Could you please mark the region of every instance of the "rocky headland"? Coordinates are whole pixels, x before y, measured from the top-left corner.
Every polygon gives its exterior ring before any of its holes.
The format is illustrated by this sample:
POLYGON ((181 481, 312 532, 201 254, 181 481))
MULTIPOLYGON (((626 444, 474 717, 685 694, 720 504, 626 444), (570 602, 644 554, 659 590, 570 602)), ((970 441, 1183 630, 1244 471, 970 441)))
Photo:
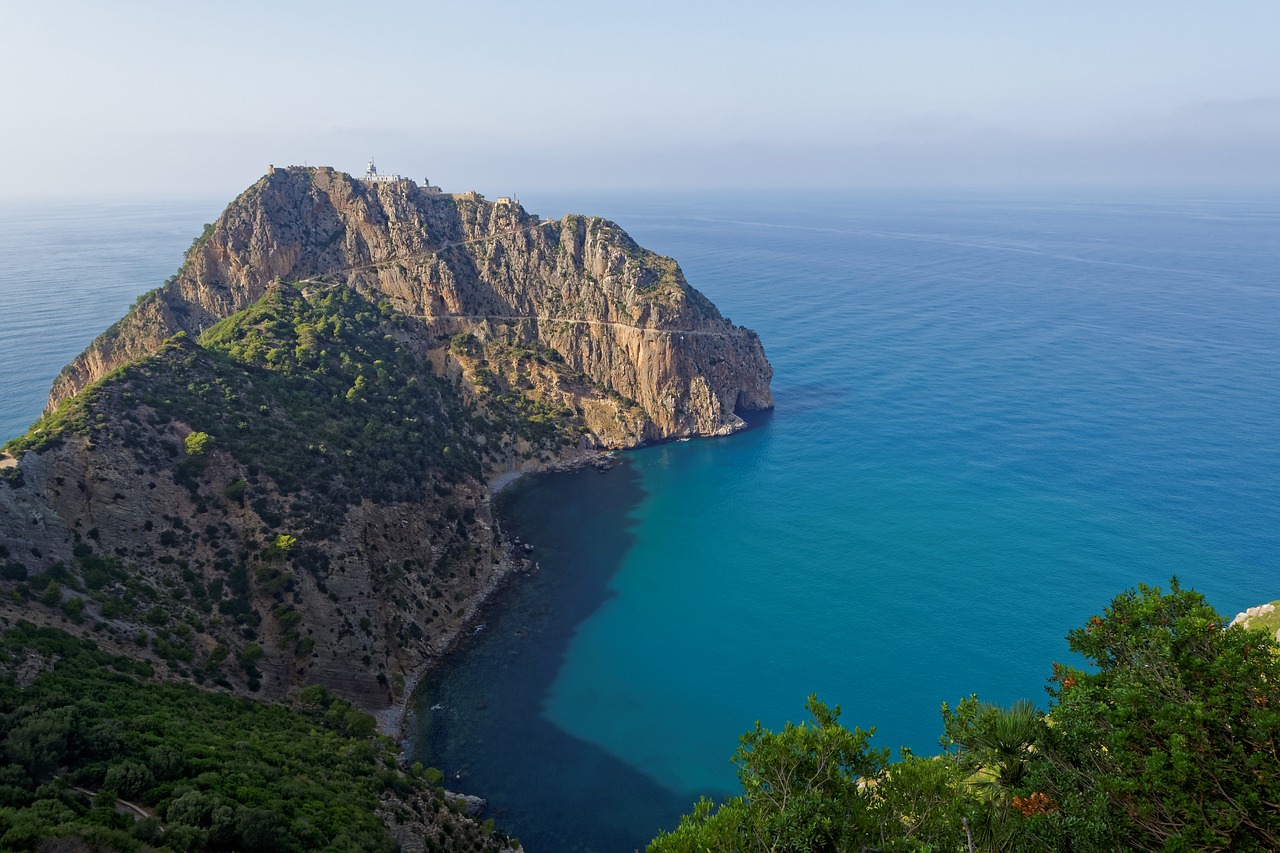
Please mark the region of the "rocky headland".
POLYGON ((1259 631, 1271 635, 1280 643, 1280 600, 1248 608, 1236 614, 1228 626, 1240 625, 1243 629, 1259 631))
POLYGON ((180 271, 98 339, 62 372, 51 389, 49 411, 115 368, 156 351, 164 340, 181 330, 196 338, 207 327, 259 301, 273 281, 291 282, 305 291, 343 285, 381 301, 412 322, 416 345, 441 373, 464 373, 471 388, 483 391, 489 374, 475 376, 480 360, 511 368, 511 349, 538 344, 558 355, 557 370, 528 370, 515 380, 568 407, 599 443, 621 447, 652 439, 726 433, 743 426, 734 410, 770 408, 770 369, 755 333, 726 321, 706 298, 687 284, 676 262, 640 248, 614 223, 581 215, 546 221, 525 212, 517 202, 490 203, 474 193, 454 195, 426 191, 409 180, 370 184, 330 168, 273 169, 237 198, 192 246, 180 271), (461 334, 468 344, 450 351, 449 342, 461 334))
MULTIPOLYGON (((345 699, 394 732, 419 676, 464 634, 491 593, 533 561, 501 533, 491 505, 493 491, 524 471, 591 462, 608 451, 664 439, 727 434, 745 426, 738 412, 771 407, 770 368, 756 334, 732 324, 686 282, 676 262, 641 248, 611 221, 581 216, 542 220, 511 200, 487 201, 476 193, 451 195, 404 180, 364 181, 329 168, 271 168, 195 239, 178 272, 101 335, 57 377, 42 418, 0 455, 0 645, 0 673, 23 691, 51 690, 63 667, 90 666, 92 676, 161 698, 172 682, 291 706, 316 737, 362 738, 362 722, 341 709, 345 699)), ((159 832, 175 844, 286 842, 320 831, 268 782, 254 795, 276 804, 266 811, 207 773, 178 786, 136 791, 154 807, 107 831, 32 823, 33 837, 115 831, 121 842, 159 832)), ((390 769, 375 747, 352 745, 367 771, 358 784, 380 792, 372 811, 401 849, 512 849, 504 835, 468 816, 479 804, 455 799, 422 767, 390 769)), ((21 761, 31 791, 13 801, 85 813, 97 787, 131 774, 154 782, 245 759, 241 750, 197 758, 183 742, 163 747, 187 756, 178 765, 128 738, 111 741, 94 764, 72 734, 21 761), (37 787, 61 774, 76 782, 66 795, 37 787)), ((86 726, 109 707, 72 693, 65 708, 29 701, 6 718, 15 727, 86 726)))
POLYGON ((544 221, 512 201, 490 202, 473 193, 450 195, 406 181, 366 182, 330 168, 272 169, 240 195, 194 242, 177 274, 149 293, 60 373, 45 414, 24 437, 9 443, 0 492, 1 615, 87 634, 105 649, 150 661, 164 675, 263 699, 284 699, 315 683, 383 718, 402 705, 418 674, 449 647, 490 593, 526 560, 502 539, 491 509, 489 483, 512 473, 587 459, 604 450, 677 437, 727 434, 745 425, 737 412, 771 407, 771 370, 755 333, 732 324, 686 282, 676 262, 642 249, 612 222, 578 215, 544 221))

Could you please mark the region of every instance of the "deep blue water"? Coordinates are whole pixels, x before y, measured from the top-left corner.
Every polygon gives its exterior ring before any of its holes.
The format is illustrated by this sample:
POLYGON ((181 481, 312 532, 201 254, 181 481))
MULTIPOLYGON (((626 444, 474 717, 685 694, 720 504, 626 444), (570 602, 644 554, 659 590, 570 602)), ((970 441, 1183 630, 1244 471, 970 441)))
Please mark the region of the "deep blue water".
POLYGON ((21 434, 41 413, 54 377, 95 337, 124 314, 138 295, 156 287, 179 269, 184 251, 201 231, 202 223, 212 221, 226 203, 208 199, 0 202, 0 443, 21 434))
MULTIPOLYGON (((1280 594, 1280 198, 916 195, 525 199, 537 213, 587 212, 616 218, 642 244, 679 259, 689 279, 737 321, 758 330, 775 369, 776 411, 739 436, 643 448, 611 471, 529 478, 500 499, 507 527, 534 544, 542 570, 511 585, 455 662, 424 685, 414 751, 453 777, 451 787, 491 798, 498 823, 537 852, 639 848, 701 795, 731 791, 736 737, 759 719, 772 727, 800 717, 809 692, 843 706, 846 723, 876 727, 878 744, 931 750, 939 732, 938 704, 975 692, 988 700, 1039 699, 1053 660, 1069 656, 1062 636, 1128 586, 1178 576, 1227 614, 1280 594)), ((37 416, 56 371, 143 292, 177 270, 183 250, 220 208, 219 202, 0 205, 0 436, 13 437, 37 416)))
POLYGON ((842 705, 847 723, 876 728, 878 744, 930 752, 940 732, 939 705, 971 693, 1002 704, 1024 696, 1042 702, 1052 661, 1069 657, 1063 636, 1125 588, 1178 576, 1227 614, 1280 594, 1280 202, 1158 197, 1107 200, 916 196, 829 199, 790 197, 635 202, 601 199, 590 210, 619 220, 642 244, 678 258, 688 278, 734 319, 759 330, 774 368, 777 411, 751 431, 730 438, 663 445, 628 454, 616 470, 532 479, 503 497, 508 528, 537 545, 542 572, 510 589, 462 657, 423 688, 415 749, 422 760, 461 777, 454 786, 493 799, 499 822, 534 850, 632 850, 705 794, 733 790, 735 739, 758 719, 773 727, 802 718, 807 694, 842 705))

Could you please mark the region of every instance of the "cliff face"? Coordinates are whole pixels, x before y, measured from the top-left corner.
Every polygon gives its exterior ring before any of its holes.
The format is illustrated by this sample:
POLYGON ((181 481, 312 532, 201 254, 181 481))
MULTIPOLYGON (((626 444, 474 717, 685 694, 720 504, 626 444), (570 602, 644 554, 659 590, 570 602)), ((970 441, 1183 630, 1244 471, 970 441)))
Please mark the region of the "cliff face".
POLYGON ((57 378, 46 416, 0 458, 0 616, 64 626, 120 654, 144 657, 166 674, 265 698, 287 697, 299 684, 318 683, 369 710, 388 709, 408 696, 417 673, 464 630, 489 592, 509 573, 532 565, 502 541, 491 513, 486 479, 502 472, 578 458, 603 446, 631 446, 648 439, 729 432, 743 425, 734 410, 768 407, 770 370, 755 333, 734 326, 684 280, 675 262, 643 250, 612 223, 577 216, 547 223, 514 206, 424 192, 409 182, 370 185, 327 169, 274 170, 235 200, 191 249, 180 272, 97 340, 57 378))
POLYGON ((550 406, 572 410, 599 443, 617 446, 676 436, 722 434, 743 426, 734 410, 770 408, 770 369, 756 335, 725 320, 708 300, 687 284, 675 262, 641 249, 612 222, 575 216, 545 222, 513 205, 425 192, 411 182, 369 184, 333 170, 291 168, 270 172, 234 201, 189 254, 180 272, 95 342, 59 375, 50 394, 49 410, 111 370, 157 348, 164 339, 181 330, 193 335, 257 301, 276 278, 318 288, 341 283, 389 304, 421 325, 418 344, 473 385, 475 369, 494 370, 493 349, 540 347, 553 351, 580 387, 551 386, 530 388, 550 406), (468 353, 448 346, 457 335, 471 336, 481 345, 468 353))

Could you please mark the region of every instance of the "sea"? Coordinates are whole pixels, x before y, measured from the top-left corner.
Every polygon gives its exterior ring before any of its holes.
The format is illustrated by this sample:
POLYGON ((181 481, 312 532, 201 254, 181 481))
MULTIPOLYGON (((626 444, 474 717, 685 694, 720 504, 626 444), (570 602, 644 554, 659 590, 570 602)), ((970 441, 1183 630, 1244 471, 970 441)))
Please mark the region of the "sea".
MULTIPOLYGON (((804 720, 809 695, 841 708, 845 724, 875 730, 873 745, 936 753, 941 706, 972 694, 1001 705, 1026 697, 1047 708, 1046 683, 1055 661, 1077 663, 1064 637, 1129 587, 1179 583, 1202 592, 1224 616, 1280 597, 1280 194, 1108 190, 1088 192, 774 192, 664 196, 599 193, 525 198, 526 209, 545 215, 580 212, 613 218, 644 246, 677 259, 688 279, 735 321, 758 331, 774 370, 775 411, 748 415, 749 429, 732 436, 661 444, 619 454, 613 468, 524 477, 497 499, 504 530, 530 544, 539 569, 508 584, 448 663, 423 680, 409 724, 410 756, 442 771, 449 789, 486 797, 494 822, 535 853, 637 850, 704 796, 729 797, 738 785, 732 758, 742 732, 804 720)), ((14 437, 37 416, 56 371, 143 293, 177 270, 183 249, 221 206, 207 200, 0 204, 0 435, 14 437)))

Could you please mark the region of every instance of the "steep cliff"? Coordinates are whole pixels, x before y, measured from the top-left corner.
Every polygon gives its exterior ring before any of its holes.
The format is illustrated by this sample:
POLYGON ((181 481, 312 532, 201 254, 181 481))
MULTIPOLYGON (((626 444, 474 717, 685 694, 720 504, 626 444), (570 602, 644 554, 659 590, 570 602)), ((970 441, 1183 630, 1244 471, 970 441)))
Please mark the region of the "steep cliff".
POLYGON ((616 224, 573 215, 558 221, 540 220, 514 203, 493 204, 473 195, 453 196, 423 190, 411 182, 367 183, 335 170, 290 168, 271 171, 237 198, 193 246, 179 273, 99 338, 58 377, 50 394, 49 410, 120 365, 156 350, 164 339, 181 330, 193 335, 257 301, 275 279, 313 289, 342 283, 418 322, 417 344, 445 372, 452 370, 482 391, 495 374, 513 374, 519 366, 509 357, 532 348, 554 352, 575 382, 538 383, 539 376, 525 377, 524 386, 552 409, 568 409, 600 444, 625 447, 649 439, 726 433, 743 426, 735 410, 769 408, 771 371, 755 334, 726 321, 709 301, 686 283, 676 262, 639 248, 616 224), (478 346, 449 346, 461 334, 478 346))
POLYGON ((408 182, 367 184, 330 169, 275 169, 243 193, 193 245, 178 274, 139 303, 62 372, 45 415, 0 462, 0 616, 61 625, 121 654, 145 658, 162 673, 265 698, 285 698, 303 684, 319 684, 371 711, 393 708, 411 691, 415 676, 465 629, 490 590, 529 561, 510 552, 497 531, 486 480, 501 472, 580 458, 597 450, 675 436, 727 433, 744 425, 735 410, 769 407, 771 370, 754 333, 734 326, 685 281, 675 262, 643 250, 613 223, 580 217, 545 222, 513 205, 427 192, 408 182))

